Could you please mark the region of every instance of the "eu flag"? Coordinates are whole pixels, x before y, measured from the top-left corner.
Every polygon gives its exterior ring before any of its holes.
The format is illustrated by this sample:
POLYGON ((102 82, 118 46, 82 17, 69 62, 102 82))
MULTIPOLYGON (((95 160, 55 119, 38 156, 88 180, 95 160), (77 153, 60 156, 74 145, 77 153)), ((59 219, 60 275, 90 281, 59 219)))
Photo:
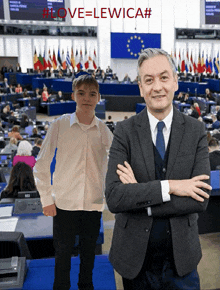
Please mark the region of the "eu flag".
POLYGON ((148 48, 161 48, 161 34, 155 34, 133 33, 111 33, 111 58, 129 58, 136 59, 138 58, 141 51, 142 50, 148 48))

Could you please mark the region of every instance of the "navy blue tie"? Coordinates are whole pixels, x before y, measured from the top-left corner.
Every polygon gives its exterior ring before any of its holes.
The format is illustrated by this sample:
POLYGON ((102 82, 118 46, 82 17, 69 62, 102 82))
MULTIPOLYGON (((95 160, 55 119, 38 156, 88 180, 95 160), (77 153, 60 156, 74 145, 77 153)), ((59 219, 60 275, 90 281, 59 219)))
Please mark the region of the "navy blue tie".
POLYGON ((163 121, 161 121, 157 123, 157 132, 156 143, 156 147, 159 153, 160 154, 162 159, 164 159, 165 151, 165 143, 163 133, 163 129, 165 125, 163 121))

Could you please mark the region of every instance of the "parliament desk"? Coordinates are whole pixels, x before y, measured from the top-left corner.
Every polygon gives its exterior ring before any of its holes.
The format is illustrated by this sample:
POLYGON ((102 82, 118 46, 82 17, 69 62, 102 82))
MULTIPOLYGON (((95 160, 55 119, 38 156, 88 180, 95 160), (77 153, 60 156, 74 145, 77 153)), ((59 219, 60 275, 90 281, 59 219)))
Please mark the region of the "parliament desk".
POLYGON ((32 81, 33 79, 38 77, 42 77, 43 74, 31 74, 21 73, 17 73, 16 77, 17 79, 17 83, 21 84, 21 86, 28 86, 26 85, 32 86, 32 81))
POLYGON ((13 103, 18 101, 18 99, 22 97, 22 93, 15 93, 13 94, 6 94, 0 95, 1 99, 1 102, 13 102, 13 103))
MULTIPOLYGON (((31 260, 27 260, 27 273, 22 289, 25 290, 50 290, 53 288, 54 274, 55 261, 54 257, 49 259, 31 260)), ((114 272, 113 268, 108 259, 108 255, 101 255, 95 257, 94 267, 93 274, 93 279, 94 289, 99 290, 116 290, 116 286, 115 281, 114 272)), ((80 262, 79 257, 71 257, 71 270, 70 274, 71 284, 71 290, 75 289, 76 290, 78 289, 77 283, 78 281, 79 266, 80 262)))
POLYGON ((220 232, 220 213, 219 215, 220 209, 220 170, 215 170, 217 171, 211 171, 210 182, 210 183, 212 187, 211 196, 210 196, 208 205, 206 211, 199 213, 198 226, 199 230, 199 234, 205 234, 209 233, 220 232))
MULTIPOLYGON (((33 214, 28 214, 12 215, 12 217, 17 217, 18 221, 15 230, 17 232, 23 232, 25 238, 27 242, 31 255, 33 259, 37 259, 50 257, 54 257, 55 253, 53 246, 53 218, 45 216, 41 213, 35 213, 33 214)), ((104 242, 104 235, 103 220, 101 217, 101 224, 98 238, 96 244, 96 254, 101 256, 102 252, 102 245, 104 242)), ((75 241, 73 254, 78 254, 79 238, 77 235, 75 241)), ((8 203, 2 204, 1 202, 0 207, 13 206, 14 208, 14 203, 8 203)), ((2 184, 2 190, 5 186, 5 184, 2 184)))
POLYGON ((61 114, 71 113, 75 112, 76 108, 76 102, 72 101, 68 101, 64 102, 48 103, 41 102, 41 107, 46 107, 47 111, 47 115, 50 116, 63 115, 61 114))
POLYGON ((213 92, 220 92, 220 79, 212 79, 207 78, 203 79, 207 82, 208 82, 208 88, 213 92))
POLYGON ((53 86, 53 81, 57 79, 58 78, 33 78, 32 81, 32 88, 33 90, 37 88, 42 89, 43 89, 44 85, 45 86, 49 89, 53 86))
POLYGON ((72 93, 72 79, 57 79, 52 81, 54 82, 52 83, 53 87, 53 91, 58 92, 58 91, 62 91, 64 93, 72 93))
POLYGON ((180 92, 185 92, 193 94, 205 94, 205 89, 208 88, 208 84, 206 81, 205 83, 189 82, 178 81, 178 83, 179 87, 177 92, 175 93, 178 94, 180 92))

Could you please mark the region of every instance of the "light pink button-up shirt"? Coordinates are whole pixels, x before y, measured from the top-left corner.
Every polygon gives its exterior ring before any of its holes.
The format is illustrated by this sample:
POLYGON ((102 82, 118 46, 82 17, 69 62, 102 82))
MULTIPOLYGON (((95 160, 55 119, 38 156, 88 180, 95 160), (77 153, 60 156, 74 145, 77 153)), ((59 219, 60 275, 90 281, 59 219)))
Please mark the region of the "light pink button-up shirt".
POLYGON ((107 169, 107 159, 108 151, 111 145, 113 136, 111 132, 102 121, 95 117, 90 125, 85 125, 80 123, 75 113, 71 114, 65 114, 57 119, 51 124, 40 150, 34 170, 34 174, 36 181, 37 188, 40 194, 43 207, 50 205, 54 203, 52 192, 55 196, 55 203, 58 208, 66 210, 84 210, 91 211, 93 210, 102 211, 104 207, 104 182, 107 169), (56 148, 57 148, 55 172, 53 176, 53 186, 51 182, 50 165, 56 148))

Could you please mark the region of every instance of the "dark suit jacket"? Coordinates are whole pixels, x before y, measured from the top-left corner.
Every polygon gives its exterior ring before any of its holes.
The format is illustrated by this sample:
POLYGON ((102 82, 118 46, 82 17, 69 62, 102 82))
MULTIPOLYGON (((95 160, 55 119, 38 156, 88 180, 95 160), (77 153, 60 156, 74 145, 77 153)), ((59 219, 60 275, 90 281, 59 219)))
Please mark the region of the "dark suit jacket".
MULTIPOLYGON (((148 117, 146 108, 141 113, 122 122, 118 122, 116 128, 112 145, 110 151, 107 176, 106 177, 106 200, 110 211, 116 214, 116 221, 114 229, 112 244, 109 256, 110 260, 117 272, 125 278, 132 279, 136 277, 140 271, 144 261, 153 220, 153 217, 160 217, 169 218, 171 227, 174 262, 177 270, 178 275, 182 276, 190 272, 195 269, 201 258, 201 250, 198 233, 198 228, 197 224, 198 214, 206 209, 208 201, 199 202, 189 197, 179 197, 175 195, 171 194, 171 201, 163 203, 161 191, 161 184, 159 180, 155 180, 155 167, 154 160, 153 145, 148 117), (123 164, 125 160, 131 165, 138 184, 125 184, 121 183, 116 172, 117 164, 123 164), (152 216, 148 216, 146 208, 151 206, 152 212, 152 216)), ((200 122, 179 112, 175 107, 174 112, 171 132, 170 137, 170 150, 166 175, 167 180, 175 180, 188 179, 201 174, 206 174, 210 175, 210 168, 206 134, 204 130, 204 125, 200 122)))

